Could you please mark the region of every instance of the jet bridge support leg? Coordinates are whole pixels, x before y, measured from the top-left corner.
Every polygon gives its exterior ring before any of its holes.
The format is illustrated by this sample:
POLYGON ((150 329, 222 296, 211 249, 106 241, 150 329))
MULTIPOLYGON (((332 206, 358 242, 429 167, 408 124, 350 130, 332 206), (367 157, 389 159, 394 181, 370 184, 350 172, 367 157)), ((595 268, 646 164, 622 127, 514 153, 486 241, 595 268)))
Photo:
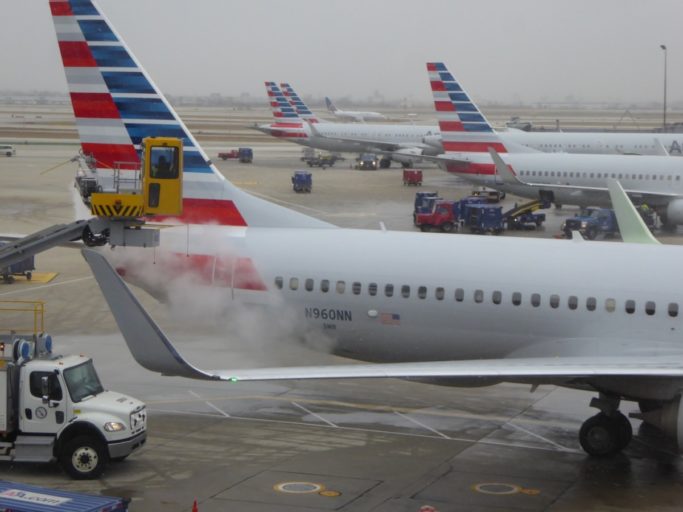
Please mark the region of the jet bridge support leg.
POLYGON ((599 397, 593 398, 590 403, 591 407, 598 408, 601 412, 585 421, 580 429, 579 438, 582 448, 589 454, 595 456, 608 456, 619 452, 629 444, 632 438, 632 427, 627 417, 618 410, 621 399, 617 396, 600 393, 599 397))

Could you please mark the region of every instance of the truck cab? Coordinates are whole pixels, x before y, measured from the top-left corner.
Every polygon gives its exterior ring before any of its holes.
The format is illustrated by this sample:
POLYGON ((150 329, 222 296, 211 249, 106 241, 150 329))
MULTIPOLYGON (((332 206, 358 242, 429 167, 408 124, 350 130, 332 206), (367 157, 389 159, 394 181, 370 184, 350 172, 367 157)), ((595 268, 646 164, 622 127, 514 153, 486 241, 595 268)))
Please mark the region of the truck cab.
POLYGON ((429 231, 433 228, 437 228, 444 232, 450 232, 457 228, 458 224, 458 202, 443 200, 435 200, 433 204, 433 210, 427 213, 417 213, 415 216, 415 225, 419 227, 423 232, 429 231))
POLYGON ((145 443, 147 416, 145 404, 136 399, 104 388, 97 374, 92 359, 82 355, 59 356, 52 353, 52 339, 50 335, 42 333, 29 337, 21 337, 14 334, 0 336, 0 461, 31 462, 59 462, 65 471, 75 479, 97 478, 110 460, 122 460, 145 443))
POLYGON ((588 207, 582 208, 580 212, 574 216, 565 220, 561 228, 567 238, 572 238, 572 231, 579 231, 581 235, 590 240, 594 240, 600 233, 607 237, 612 237, 619 232, 616 216, 613 210, 608 208, 588 207))

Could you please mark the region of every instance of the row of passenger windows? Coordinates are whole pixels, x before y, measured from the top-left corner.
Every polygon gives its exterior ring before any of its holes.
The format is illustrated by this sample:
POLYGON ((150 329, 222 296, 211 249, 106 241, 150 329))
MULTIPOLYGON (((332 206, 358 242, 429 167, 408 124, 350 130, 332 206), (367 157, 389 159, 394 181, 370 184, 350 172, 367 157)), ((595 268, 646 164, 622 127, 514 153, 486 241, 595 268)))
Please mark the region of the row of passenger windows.
POLYGON ((639 174, 607 173, 560 171, 534 171, 522 170, 519 175, 526 176, 533 176, 573 178, 585 178, 596 179, 611 178, 615 179, 648 180, 673 181, 671 180, 680 181, 680 175, 672 176, 673 175, 639 174))
MULTIPOLYGON (((549 149, 551 148, 564 149, 574 149, 578 148, 587 149, 592 147, 592 144, 568 144, 564 143, 558 144, 549 144, 545 143, 543 144, 525 144, 529 147, 549 149)), ((652 146, 646 145, 635 145, 631 147, 634 149, 654 149, 655 147, 653 144, 652 146)), ((625 146, 622 144, 615 144, 614 148, 618 150, 622 150, 625 146)), ((607 143, 604 148, 610 148, 611 146, 607 143)))
MULTIPOLYGON (((599 307, 611 313, 617 311, 617 301, 613 298, 607 298, 601 303, 594 297, 587 297, 584 302, 572 294, 565 299, 567 309, 574 310, 584 308, 588 311, 596 311, 599 307)), ((471 297, 474 303, 483 303, 489 300, 492 304, 499 305, 508 300, 513 306, 521 306, 523 302, 523 294, 519 292, 514 292, 509 295, 509 299, 504 299, 504 293, 498 290, 491 292, 487 300, 487 295, 484 290, 476 289, 471 292, 471 297)), ((375 296, 380 293, 387 297, 393 297, 395 293, 404 298, 411 298, 411 285, 394 286, 393 284, 385 284, 381 292, 378 283, 369 283, 366 288, 368 295, 375 296)), ((347 283, 341 280, 334 282, 324 279, 319 281, 319 289, 323 294, 331 291, 341 294, 346 293, 347 283)), ((547 299, 549 306, 554 309, 562 307, 562 298, 556 294, 550 294, 547 299)), ((541 294, 533 293, 528 296, 528 303, 533 307, 541 307, 543 300, 541 294)), ((637 310, 636 300, 626 300, 623 305, 624 311, 628 314, 634 314, 637 310)), ((642 307, 646 314, 651 316, 656 314, 656 302, 647 300, 642 307)), ((453 297, 456 302, 465 302, 467 295, 466 291, 462 288, 455 288, 453 297)), ((359 282, 352 282, 349 287, 352 295, 361 295, 363 291, 363 284, 359 282)), ((435 300, 443 301, 446 297, 445 287, 436 287, 433 292, 435 300)), ((679 305, 672 302, 667 305, 667 312, 670 317, 678 317, 679 305)), ((315 282, 312 278, 303 279, 303 289, 310 292, 315 291, 315 282)), ((428 295, 428 287, 419 285, 416 290, 416 296, 420 299, 426 299, 428 295)), ((295 291, 300 288, 300 280, 296 277, 291 277, 288 282, 288 289, 295 291)), ((284 277, 275 277, 275 284, 278 289, 283 289, 285 285, 284 277)))

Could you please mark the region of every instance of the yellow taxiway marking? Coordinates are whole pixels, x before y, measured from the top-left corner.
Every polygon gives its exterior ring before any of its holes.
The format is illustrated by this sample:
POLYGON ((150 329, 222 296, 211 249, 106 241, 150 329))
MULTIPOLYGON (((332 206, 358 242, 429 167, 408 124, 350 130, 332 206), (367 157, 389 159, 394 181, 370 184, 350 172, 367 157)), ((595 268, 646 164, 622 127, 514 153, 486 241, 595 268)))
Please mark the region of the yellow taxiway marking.
POLYGON ((30 283, 43 284, 51 282, 59 273, 54 272, 32 272, 30 281, 23 275, 14 275, 13 277, 15 281, 20 282, 26 282, 30 283))

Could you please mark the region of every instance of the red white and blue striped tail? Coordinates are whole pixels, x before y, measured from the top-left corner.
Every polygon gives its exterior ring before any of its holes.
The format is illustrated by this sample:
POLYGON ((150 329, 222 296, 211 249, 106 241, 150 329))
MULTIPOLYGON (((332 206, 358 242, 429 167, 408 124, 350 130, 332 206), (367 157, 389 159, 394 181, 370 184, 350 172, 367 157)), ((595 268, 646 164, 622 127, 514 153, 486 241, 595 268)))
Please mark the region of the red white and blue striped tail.
POLYGON ((470 152, 487 153, 489 148, 493 148, 500 153, 506 153, 507 149, 488 121, 446 67, 444 63, 438 62, 431 62, 426 64, 434 99, 434 103, 442 137, 442 141, 445 152, 470 152))
POLYGON ((280 83, 280 88, 290 104, 295 110, 299 117, 305 121, 312 123, 318 123, 321 121, 309 108, 292 87, 289 83, 280 83))
POLYGON ((236 226, 307 226, 324 224, 317 220, 249 195, 235 187, 220 174, 176 113, 106 18, 91 0, 50 0, 50 6, 79 135, 83 152, 94 159, 99 174, 105 177, 114 173, 115 168, 124 171, 140 168, 140 141, 147 136, 163 136, 182 138, 184 145, 184 186, 183 215, 174 220, 190 224, 214 224, 236 226))

